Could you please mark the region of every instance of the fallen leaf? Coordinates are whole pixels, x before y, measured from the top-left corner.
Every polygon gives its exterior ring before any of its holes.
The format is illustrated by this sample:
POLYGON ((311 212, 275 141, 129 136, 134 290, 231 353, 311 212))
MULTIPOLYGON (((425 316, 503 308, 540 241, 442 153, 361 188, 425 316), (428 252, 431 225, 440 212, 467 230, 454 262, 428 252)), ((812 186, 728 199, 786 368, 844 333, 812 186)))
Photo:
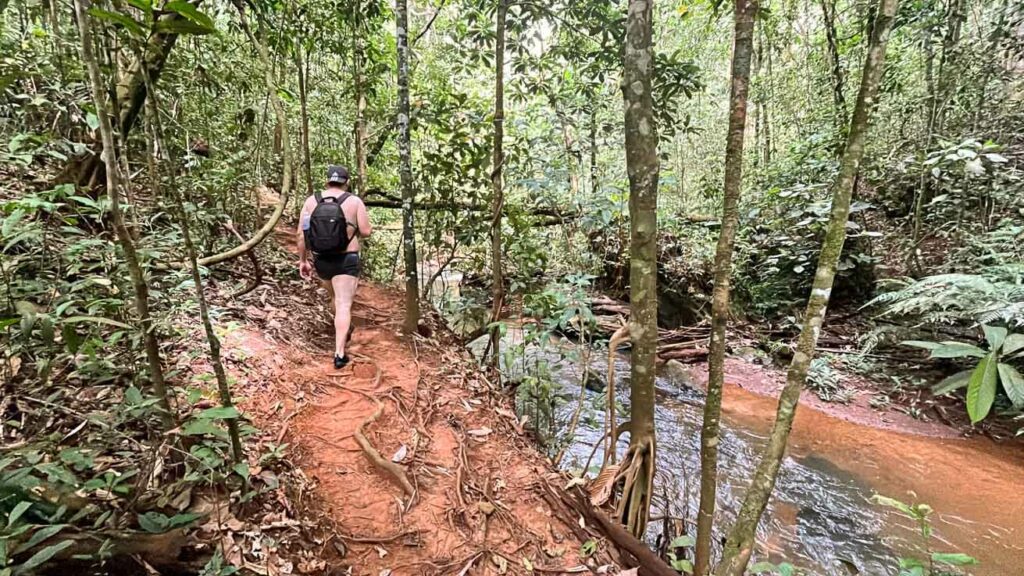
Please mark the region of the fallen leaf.
POLYGON ((491 557, 492 562, 496 565, 497 569, 497 573, 500 575, 506 574, 508 567, 506 559, 502 556, 492 554, 491 557))
POLYGON ((590 489, 590 499, 593 506, 599 507, 605 504, 610 498, 612 494, 621 465, 609 465, 602 470, 594 481, 590 489))
POLYGON ((544 547, 543 550, 545 554, 551 558, 556 558, 561 557, 564 553, 564 549, 560 547, 544 547))
POLYGON ((375 546, 375 548, 379 556, 379 558, 383 558, 388 554, 387 550, 380 546, 375 546))
POLYGON ((391 461, 395 463, 400 463, 406 458, 408 450, 407 446, 404 444, 402 444, 391 458, 391 461))
POLYGON ((467 431, 467 435, 468 434, 475 437, 485 437, 492 433, 492 429, 485 427, 481 428, 467 431))
POLYGON ((379 572, 379 576, 391 576, 393 570, 389 569, 384 569, 379 572))
POLYGON ((495 506, 489 502, 481 501, 478 504, 478 509, 486 515, 489 516, 495 512, 495 506))

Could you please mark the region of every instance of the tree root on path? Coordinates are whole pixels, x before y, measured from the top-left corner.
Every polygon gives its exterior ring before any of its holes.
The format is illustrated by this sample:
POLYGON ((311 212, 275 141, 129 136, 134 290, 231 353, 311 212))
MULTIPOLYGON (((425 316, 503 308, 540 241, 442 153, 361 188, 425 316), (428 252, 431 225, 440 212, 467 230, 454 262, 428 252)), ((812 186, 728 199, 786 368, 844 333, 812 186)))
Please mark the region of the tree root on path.
MULTIPOLYGON (((408 479, 404 466, 402 466, 382 457, 378 450, 369 442, 364 433, 365 427, 374 422, 382 415, 384 406, 382 402, 375 397, 362 391, 351 389, 346 389, 366 397, 374 402, 376 407, 373 413, 358 425, 353 435, 356 441, 367 457, 373 464, 390 475, 401 487, 408 497, 412 497, 416 493, 415 489, 408 479)), ((382 377, 382 371, 379 365, 373 360, 363 356, 359 357, 373 364, 376 371, 374 379, 373 388, 378 387, 382 377)))

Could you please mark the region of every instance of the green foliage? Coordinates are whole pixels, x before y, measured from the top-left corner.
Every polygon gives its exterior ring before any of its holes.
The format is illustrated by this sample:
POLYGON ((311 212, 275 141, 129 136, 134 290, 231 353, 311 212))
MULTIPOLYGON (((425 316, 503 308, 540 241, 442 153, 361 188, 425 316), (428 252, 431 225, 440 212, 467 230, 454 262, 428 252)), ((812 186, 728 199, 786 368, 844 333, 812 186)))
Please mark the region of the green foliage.
POLYGON ((1004 361, 1014 361, 1024 355, 1024 334, 1010 333, 1006 328, 982 325, 988 347, 986 351, 972 344, 952 341, 940 342, 918 341, 904 341, 904 345, 930 350, 930 358, 956 359, 963 358, 980 358, 979 362, 971 369, 963 371, 946 378, 932 389, 935 395, 945 394, 967 386, 967 407, 972 423, 980 422, 989 414, 995 400, 997 389, 1000 385, 1013 407, 1018 410, 1024 408, 1024 378, 1014 366, 1004 361))
POLYGON ((871 500, 877 504, 896 510, 902 515, 915 523, 926 553, 925 558, 905 557, 899 559, 900 576, 956 576, 965 574, 958 568, 978 564, 976 559, 964 553, 937 552, 932 548, 933 536, 933 530, 930 518, 933 512, 932 508, 926 504, 921 503, 909 505, 898 500, 875 494, 871 500))

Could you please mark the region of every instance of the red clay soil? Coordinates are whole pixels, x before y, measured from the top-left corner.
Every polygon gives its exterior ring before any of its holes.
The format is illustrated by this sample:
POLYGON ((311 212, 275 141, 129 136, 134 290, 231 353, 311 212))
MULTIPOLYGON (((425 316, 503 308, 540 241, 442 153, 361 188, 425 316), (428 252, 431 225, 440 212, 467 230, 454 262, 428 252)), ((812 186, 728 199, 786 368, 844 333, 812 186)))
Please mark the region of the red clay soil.
POLYGON ((560 485, 565 482, 525 435, 508 398, 492 388, 463 347, 397 333, 403 316, 402 297, 396 291, 365 282, 360 286, 353 311, 356 328, 350 352, 355 362, 339 371, 331 365, 333 336, 326 311, 326 293, 310 284, 279 280, 277 287, 266 286, 233 308, 253 322, 230 332, 223 340, 229 358, 243 360, 246 397, 241 404, 249 416, 290 444, 291 459, 316 482, 316 491, 301 504, 318 508, 337 525, 338 540, 322 545, 340 551, 342 560, 326 568, 340 574, 350 566, 353 574, 520 574, 530 565, 538 572, 564 573, 599 564, 594 558, 581 558, 578 519, 554 511, 543 499, 542 481, 560 485), (365 438, 386 461, 397 461, 414 490, 406 494, 394 476, 371 461, 356 440, 356 429, 365 421, 365 438), (380 402, 383 409, 378 419, 367 422, 380 402))

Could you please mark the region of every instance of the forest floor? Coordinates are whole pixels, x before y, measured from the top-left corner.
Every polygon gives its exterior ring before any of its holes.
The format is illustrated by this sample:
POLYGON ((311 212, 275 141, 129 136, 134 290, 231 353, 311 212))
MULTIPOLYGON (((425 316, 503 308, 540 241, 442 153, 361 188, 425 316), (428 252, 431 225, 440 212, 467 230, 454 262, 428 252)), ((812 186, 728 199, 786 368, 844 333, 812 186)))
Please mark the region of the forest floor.
MULTIPOLYGON (((544 501, 545 485, 560 486, 567 481, 537 451, 514 414, 511 399, 492 387, 463 347, 444 340, 442 328, 430 339, 401 336, 402 298, 396 291, 366 282, 360 285, 353 312, 355 331, 349 352, 355 362, 340 371, 331 366, 333 328, 326 310, 327 293, 312 282, 300 282, 273 278, 239 302, 225 306, 241 320, 223 338, 224 348, 245 399, 240 403, 248 416, 289 444, 290 460, 312 479, 313 494, 300 496, 298 504, 336 527, 333 548, 341 556, 335 574, 350 566, 353 574, 413 574, 522 573, 527 565, 540 572, 571 572, 597 568, 603 553, 583 559, 577 519, 555 510, 544 501), (360 431, 370 446, 359 446, 360 431)), ((288 231, 278 232, 286 247, 288 231)))

